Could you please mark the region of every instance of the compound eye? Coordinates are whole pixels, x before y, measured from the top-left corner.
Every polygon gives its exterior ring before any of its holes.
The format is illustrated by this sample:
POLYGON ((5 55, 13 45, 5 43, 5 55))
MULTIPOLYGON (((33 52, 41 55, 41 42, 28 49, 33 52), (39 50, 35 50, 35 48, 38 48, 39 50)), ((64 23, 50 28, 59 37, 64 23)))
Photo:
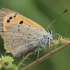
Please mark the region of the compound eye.
POLYGON ((50 35, 52 33, 50 29, 49 31, 50 35))

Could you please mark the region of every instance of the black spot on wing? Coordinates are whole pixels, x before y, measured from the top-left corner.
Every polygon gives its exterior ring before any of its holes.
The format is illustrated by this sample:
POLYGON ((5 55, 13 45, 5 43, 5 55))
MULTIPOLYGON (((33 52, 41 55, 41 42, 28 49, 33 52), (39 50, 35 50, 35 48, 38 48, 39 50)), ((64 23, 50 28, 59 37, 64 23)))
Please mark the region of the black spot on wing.
POLYGON ((29 29, 29 28, 30 27, 26 28, 29 29))
POLYGON ((36 32, 35 34, 37 34, 36 32))
POLYGON ((30 24, 29 27, 31 27, 30 24))
POLYGON ((17 14, 15 14, 14 17, 15 18, 17 14))
MULTIPOLYGON (((7 23, 9 23, 13 18, 14 17, 15 18, 17 14, 16 13, 13 17, 11 16, 8 18, 7 23)), ((21 21, 21 23, 22 23, 22 22, 21 21)))
POLYGON ((18 29, 18 33, 20 30, 21 29, 18 29))
POLYGON ((12 17, 9 17, 9 19, 12 19, 12 17))
POLYGON ((23 24, 23 21, 20 21, 19 24, 23 24))
POLYGON ((7 23, 11 22, 9 21, 11 20, 7 20, 7 23))

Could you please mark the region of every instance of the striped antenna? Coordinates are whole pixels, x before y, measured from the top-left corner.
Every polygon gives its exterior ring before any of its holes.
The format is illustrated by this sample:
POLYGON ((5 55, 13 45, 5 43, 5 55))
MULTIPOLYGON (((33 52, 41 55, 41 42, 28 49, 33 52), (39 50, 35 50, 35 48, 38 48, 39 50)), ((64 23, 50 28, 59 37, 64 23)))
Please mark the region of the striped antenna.
POLYGON ((67 12, 67 8, 65 11, 54 20, 48 25, 47 30, 48 30, 51 25, 58 19, 65 13, 67 12))

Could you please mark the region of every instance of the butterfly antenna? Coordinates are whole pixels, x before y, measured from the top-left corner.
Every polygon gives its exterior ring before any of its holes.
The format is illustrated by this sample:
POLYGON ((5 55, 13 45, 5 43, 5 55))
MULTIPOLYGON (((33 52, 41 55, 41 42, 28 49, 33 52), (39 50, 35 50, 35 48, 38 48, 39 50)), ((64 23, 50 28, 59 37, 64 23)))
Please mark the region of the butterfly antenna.
POLYGON ((54 20, 48 25, 47 30, 48 30, 51 25, 58 19, 65 13, 68 11, 66 10, 54 20))

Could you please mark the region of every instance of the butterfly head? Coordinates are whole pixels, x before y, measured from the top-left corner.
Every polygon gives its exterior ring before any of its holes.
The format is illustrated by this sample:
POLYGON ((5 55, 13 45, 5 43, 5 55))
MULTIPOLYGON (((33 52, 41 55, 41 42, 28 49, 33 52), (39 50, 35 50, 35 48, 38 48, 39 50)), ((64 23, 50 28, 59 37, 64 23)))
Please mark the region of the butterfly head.
POLYGON ((52 35, 53 36, 52 34, 52 30, 47 30, 47 38, 51 40, 53 39, 52 35))

